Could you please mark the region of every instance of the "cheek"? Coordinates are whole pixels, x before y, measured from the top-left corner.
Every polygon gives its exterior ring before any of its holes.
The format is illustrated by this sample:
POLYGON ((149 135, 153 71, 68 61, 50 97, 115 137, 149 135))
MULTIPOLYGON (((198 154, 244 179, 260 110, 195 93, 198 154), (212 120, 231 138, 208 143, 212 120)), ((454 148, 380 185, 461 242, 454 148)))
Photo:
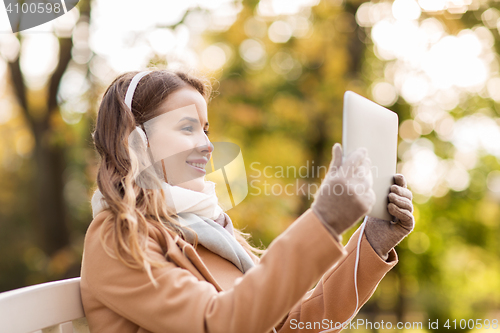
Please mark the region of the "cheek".
POLYGON ((185 156, 191 152, 193 148, 193 144, 190 139, 190 136, 182 135, 183 134, 174 132, 170 131, 170 132, 165 131, 151 139, 150 144, 154 159, 157 161, 161 159, 169 158, 173 158, 185 156))

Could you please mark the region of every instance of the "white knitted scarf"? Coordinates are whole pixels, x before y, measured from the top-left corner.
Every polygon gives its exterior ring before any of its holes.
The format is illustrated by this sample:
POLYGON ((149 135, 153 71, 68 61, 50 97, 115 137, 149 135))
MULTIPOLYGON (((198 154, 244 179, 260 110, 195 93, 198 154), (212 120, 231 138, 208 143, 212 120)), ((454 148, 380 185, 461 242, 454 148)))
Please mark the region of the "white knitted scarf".
MULTIPOLYGON (((230 234, 234 235, 233 226, 231 221, 227 215, 219 205, 215 189, 215 183, 211 181, 205 181, 205 185, 202 192, 194 191, 177 186, 173 186, 163 181, 162 186, 166 196, 167 205, 177 214, 184 213, 193 213, 203 218, 207 218, 215 221, 225 228, 230 234)), ((93 217, 94 218, 102 211, 109 207, 99 189, 95 190, 91 202, 93 217)))
MULTIPOLYGON (((198 237, 198 242, 211 251, 230 261, 244 273, 254 266, 254 262, 238 241, 234 237, 234 231, 232 221, 219 205, 215 190, 215 183, 209 181, 205 181, 205 186, 202 192, 194 191, 163 182, 162 186, 165 192, 167 204, 179 216, 176 218, 183 226, 188 226, 195 231, 198 237)), ((109 207, 99 189, 94 192, 91 202, 94 218, 102 211, 109 207)), ((195 237, 191 237, 187 240, 192 243, 195 237)))

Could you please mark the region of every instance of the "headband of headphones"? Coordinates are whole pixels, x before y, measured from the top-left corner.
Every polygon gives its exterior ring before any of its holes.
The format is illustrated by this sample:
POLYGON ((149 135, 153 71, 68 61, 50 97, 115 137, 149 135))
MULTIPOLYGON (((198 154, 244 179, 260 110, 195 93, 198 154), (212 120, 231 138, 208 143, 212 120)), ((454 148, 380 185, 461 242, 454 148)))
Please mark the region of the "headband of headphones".
POLYGON ((129 85, 126 93, 125 100, 124 100, 129 109, 132 110, 132 101, 135 90, 140 80, 145 76, 151 72, 152 71, 142 71, 144 72, 140 72, 134 76, 129 85))
MULTIPOLYGON (((142 71, 135 75, 131 81, 131 82, 128 87, 125 97, 124 101, 128 108, 132 111, 132 102, 134 93, 137 86, 140 80, 145 76, 150 73, 152 72, 150 71, 142 71)), ((137 131, 139 132, 144 142, 146 147, 148 146, 148 142, 147 137, 144 131, 140 126, 136 126, 137 131)))

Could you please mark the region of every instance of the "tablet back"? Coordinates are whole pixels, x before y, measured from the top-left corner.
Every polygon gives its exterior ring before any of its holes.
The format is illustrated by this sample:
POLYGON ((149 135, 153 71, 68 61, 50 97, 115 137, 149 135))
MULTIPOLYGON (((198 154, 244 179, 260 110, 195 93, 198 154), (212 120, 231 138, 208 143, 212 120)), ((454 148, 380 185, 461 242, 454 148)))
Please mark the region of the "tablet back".
POLYGON ((342 142, 344 158, 350 153, 360 147, 365 147, 368 151, 368 156, 372 162, 373 188, 376 195, 376 201, 372 209, 367 215, 386 220, 393 220, 387 209, 388 201, 387 197, 390 191, 390 186, 394 184, 393 177, 396 172, 398 133, 398 115, 394 112, 371 101, 351 91, 347 91, 344 96, 343 117, 343 131, 342 142))

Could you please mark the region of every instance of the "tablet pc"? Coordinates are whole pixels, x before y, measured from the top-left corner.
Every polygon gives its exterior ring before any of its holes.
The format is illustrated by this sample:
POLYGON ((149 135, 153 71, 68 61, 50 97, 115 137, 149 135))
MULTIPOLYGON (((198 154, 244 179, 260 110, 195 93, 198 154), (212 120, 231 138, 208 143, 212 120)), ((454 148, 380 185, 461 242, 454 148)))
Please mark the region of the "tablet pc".
POLYGON ((371 169, 373 177, 373 189, 376 195, 376 201, 372 209, 367 215, 373 217, 390 221, 394 219, 389 213, 387 209, 388 201, 387 197, 390 191, 390 187, 394 182, 393 177, 396 172, 397 156, 398 134, 398 115, 394 112, 367 99, 351 91, 347 91, 344 95, 342 145, 344 158, 350 153, 360 147, 365 147, 368 151, 368 156, 372 163, 371 169))

